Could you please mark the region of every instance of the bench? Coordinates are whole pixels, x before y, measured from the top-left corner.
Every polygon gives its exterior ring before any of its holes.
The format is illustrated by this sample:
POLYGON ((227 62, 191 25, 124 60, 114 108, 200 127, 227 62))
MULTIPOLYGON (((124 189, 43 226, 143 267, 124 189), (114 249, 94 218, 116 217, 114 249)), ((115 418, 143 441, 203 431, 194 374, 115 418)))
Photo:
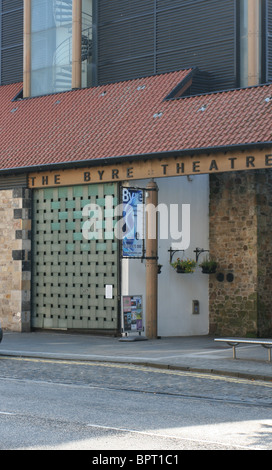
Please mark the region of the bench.
POLYGON ((259 339, 251 338, 253 339, 247 338, 217 338, 213 341, 220 342, 224 342, 226 343, 233 348, 233 359, 236 359, 236 346, 243 343, 244 344, 260 345, 268 349, 268 361, 271 362, 271 357, 272 339, 259 339))

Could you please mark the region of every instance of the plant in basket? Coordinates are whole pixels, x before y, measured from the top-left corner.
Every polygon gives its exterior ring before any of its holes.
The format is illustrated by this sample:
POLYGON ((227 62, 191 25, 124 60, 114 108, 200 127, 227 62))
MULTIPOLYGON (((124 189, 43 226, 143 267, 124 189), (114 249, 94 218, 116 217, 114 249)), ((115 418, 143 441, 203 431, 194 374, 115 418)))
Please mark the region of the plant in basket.
POLYGON ((206 274, 208 274, 215 273, 217 268, 218 263, 214 260, 211 260, 207 258, 201 263, 198 265, 202 268, 202 272, 206 274))
POLYGON ((171 266, 179 273, 193 273, 195 269, 196 265, 196 263, 194 260, 190 259, 183 259, 177 258, 177 260, 175 262, 171 263, 171 266))

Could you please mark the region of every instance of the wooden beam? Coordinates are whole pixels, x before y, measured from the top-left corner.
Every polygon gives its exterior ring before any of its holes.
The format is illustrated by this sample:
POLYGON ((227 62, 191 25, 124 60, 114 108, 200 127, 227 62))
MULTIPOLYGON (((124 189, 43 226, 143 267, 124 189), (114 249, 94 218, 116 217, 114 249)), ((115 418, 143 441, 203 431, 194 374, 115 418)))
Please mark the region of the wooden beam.
POLYGON ((248 0, 248 86, 254 86, 260 84, 260 50, 261 42, 260 19, 260 4, 259 0, 248 0))
POLYGON ((220 152, 207 155, 205 154, 192 156, 188 155, 177 157, 159 158, 141 160, 105 165, 97 163, 97 166, 69 169, 65 169, 65 162, 62 169, 49 171, 30 173, 28 184, 30 188, 36 188, 62 186, 76 185, 97 183, 129 181, 131 180, 183 176, 187 175, 212 174, 223 172, 240 171, 244 170, 249 171, 261 169, 272 169, 272 146, 266 149, 235 152, 220 152))
POLYGON ((31 97, 31 0, 24 0, 24 44, 23 67, 23 94, 24 98, 31 97))

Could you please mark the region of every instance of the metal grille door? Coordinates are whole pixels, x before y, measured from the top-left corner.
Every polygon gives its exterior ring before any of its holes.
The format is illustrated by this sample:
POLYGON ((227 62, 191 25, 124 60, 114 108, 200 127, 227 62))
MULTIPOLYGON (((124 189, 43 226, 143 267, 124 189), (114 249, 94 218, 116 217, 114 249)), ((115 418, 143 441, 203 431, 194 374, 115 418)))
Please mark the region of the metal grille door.
MULTIPOLYGON (((106 231, 108 226, 105 219, 100 221, 103 239, 91 240, 86 239, 82 231, 84 221, 90 220, 81 213, 87 204, 95 204, 101 208, 104 218, 106 213, 105 206, 106 196, 110 196, 114 208, 117 203, 118 188, 116 184, 95 184, 81 186, 39 189, 34 192, 32 296, 32 324, 33 328, 54 329, 69 329, 114 330, 118 329, 118 244, 112 233, 106 231), (106 298, 105 293, 106 285, 112 285, 112 298, 106 298)), ((113 211, 106 216, 113 215, 113 211)))

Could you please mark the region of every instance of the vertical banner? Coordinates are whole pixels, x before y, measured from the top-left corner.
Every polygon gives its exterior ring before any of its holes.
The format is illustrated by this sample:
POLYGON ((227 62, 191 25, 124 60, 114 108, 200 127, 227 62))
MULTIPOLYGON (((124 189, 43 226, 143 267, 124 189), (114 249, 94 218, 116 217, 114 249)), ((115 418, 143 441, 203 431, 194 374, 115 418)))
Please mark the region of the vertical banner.
POLYGON ((143 331, 143 313, 142 300, 142 296, 138 295, 132 296, 123 296, 123 317, 124 321, 123 326, 125 332, 138 332, 143 331))
POLYGON ((144 253, 144 204, 143 200, 144 196, 144 191, 140 189, 122 187, 123 218, 124 221, 122 239, 122 257, 131 258, 142 258, 144 253))

